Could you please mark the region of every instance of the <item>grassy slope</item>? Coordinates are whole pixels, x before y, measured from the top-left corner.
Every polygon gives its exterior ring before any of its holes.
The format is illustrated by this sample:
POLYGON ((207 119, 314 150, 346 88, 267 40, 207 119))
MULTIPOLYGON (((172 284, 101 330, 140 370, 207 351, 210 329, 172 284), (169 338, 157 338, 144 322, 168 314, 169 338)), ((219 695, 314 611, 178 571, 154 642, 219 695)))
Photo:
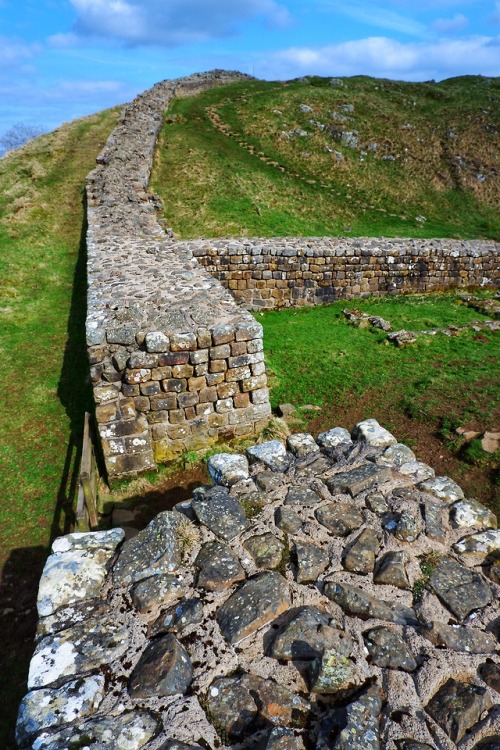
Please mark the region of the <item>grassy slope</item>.
POLYGON ((2 717, 0 724, 1 747, 12 747, 12 726, 19 701, 25 691, 26 664, 32 652, 33 606, 33 587, 39 577, 51 538, 67 529, 74 484, 75 459, 79 451, 83 410, 89 402, 84 332, 86 276, 81 240, 83 224, 83 188, 85 176, 95 163, 95 157, 115 123, 117 110, 111 110, 66 125, 0 160, 0 348, 4 389, 0 403, 1 438, 0 443, 0 481, 2 502, 0 506, 2 585, 2 632, 5 639, 2 672, 9 682, 0 698, 2 717), (24 634, 24 646, 18 644, 24 634))
POLYGON ((394 82, 360 76, 344 80, 343 87, 330 87, 327 79, 312 79, 309 86, 298 81, 285 84, 258 81, 233 84, 190 99, 176 101, 167 119, 151 182, 165 202, 165 215, 181 237, 235 235, 259 236, 345 234, 377 236, 405 236, 500 237, 499 180, 500 80, 469 76, 434 84, 394 82), (358 131, 358 146, 354 149, 337 140, 341 131, 358 131), (230 138, 211 124, 209 113, 233 134, 230 138), (308 137, 283 137, 297 128, 308 132, 308 137), (312 112, 301 112, 301 103, 311 107, 312 112), (284 171, 268 163, 273 159, 284 171))

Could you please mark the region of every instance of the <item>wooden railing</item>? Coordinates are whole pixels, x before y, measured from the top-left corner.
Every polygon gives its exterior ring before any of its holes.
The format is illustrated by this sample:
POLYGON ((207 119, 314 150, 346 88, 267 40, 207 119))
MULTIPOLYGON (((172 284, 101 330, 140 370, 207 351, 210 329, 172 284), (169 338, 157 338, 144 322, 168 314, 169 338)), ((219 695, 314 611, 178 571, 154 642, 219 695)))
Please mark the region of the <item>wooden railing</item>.
POLYGON ((97 494, 98 472, 94 447, 92 423, 92 418, 90 414, 86 412, 84 422, 84 430, 81 463, 79 479, 78 495, 76 513, 76 531, 88 531, 98 528, 99 521, 97 510, 97 494))

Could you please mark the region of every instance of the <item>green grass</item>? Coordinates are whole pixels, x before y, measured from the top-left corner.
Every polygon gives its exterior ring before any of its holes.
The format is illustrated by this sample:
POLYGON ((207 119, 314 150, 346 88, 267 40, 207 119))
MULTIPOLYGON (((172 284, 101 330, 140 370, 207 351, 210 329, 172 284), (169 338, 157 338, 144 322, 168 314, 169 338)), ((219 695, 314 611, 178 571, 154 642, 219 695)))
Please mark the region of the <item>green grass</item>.
POLYGON ((358 329, 348 324, 342 312, 344 308, 358 308, 367 314, 381 316, 390 322, 394 329, 424 330, 440 326, 461 324, 482 318, 478 313, 458 303, 456 297, 449 295, 388 298, 340 302, 330 306, 269 312, 256 315, 264 325, 266 360, 274 375, 272 395, 273 406, 283 402, 345 405, 354 396, 360 396, 374 388, 386 393, 389 388, 392 400, 399 399, 403 405, 414 400, 416 412, 423 416, 437 398, 441 400, 444 414, 453 416, 453 405, 456 399, 461 403, 467 397, 471 415, 490 422, 492 411, 500 405, 497 334, 482 331, 479 342, 477 333, 467 329, 452 337, 441 335, 419 337, 414 345, 401 349, 389 344, 385 333, 376 328, 358 329), (484 380, 479 392, 476 384, 484 380))
POLYGON ((310 235, 344 235, 435 237, 500 237, 500 187, 496 176, 500 167, 497 138, 499 127, 500 80, 471 76, 435 83, 403 83, 359 76, 345 79, 343 88, 329 87, 329 79, 313 78, 309 86, 295 80, 286 84, 257 81, 231 84, 191 98, 176 101, 167 115, 151 183, 164 200, 166 217, 181 237, 246 235, 257 236, 310 235), (338 140, 342 131, 358 131, 358 145, 351 147, 338 140), (308 137, 283 137, 297 128, 308 132, 308 137), (208 115, 216 116, 231 138, 215 126, 208 115), (301 103, 311 107, 313 112, 301 112, 301 103), (337 123, 331 112, 348 119, 337 123), (353 105, 353 112, 344 112, 345 105, 353 105), (284 169, 269 164, 270 159, 284 169))
POLYGON ((51 539, 70 528, 84 412, 92 404, 84 335, 86 304, 83 191, 85 179, 116 120, 117 110, 110 110, 73 123, 40 138, 0 160, 0 351, 4 387, 0 406, 1 434, 0 445, 1 527, 2 603, 8 613, 1 619, 4 642, 1 673, 9 678, 2 683, 1 695, 0 744, 6 748, 13 747, 13 726, 19 702, 26 689, 26 667, 33 648, 34 600, 38 581, 51 539))

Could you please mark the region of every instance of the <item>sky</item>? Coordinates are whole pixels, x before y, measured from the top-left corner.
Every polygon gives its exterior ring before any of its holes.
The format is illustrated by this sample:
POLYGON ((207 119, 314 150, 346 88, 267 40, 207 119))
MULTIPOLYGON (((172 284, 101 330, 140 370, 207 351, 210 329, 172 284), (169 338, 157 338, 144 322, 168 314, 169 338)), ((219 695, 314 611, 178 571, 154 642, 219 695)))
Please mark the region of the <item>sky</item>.
POLYGON ((303 75, 346 76, 361 74, 411 81, 438 80, 465 74, 500 76, 500 0, 491 0, 317 0, 125 0, 0 0, 0 135, 18 122, 51 130, 65 122, 128 101, 157 82, 215 68, 235 69, 268 80, 296 78, 303 75))

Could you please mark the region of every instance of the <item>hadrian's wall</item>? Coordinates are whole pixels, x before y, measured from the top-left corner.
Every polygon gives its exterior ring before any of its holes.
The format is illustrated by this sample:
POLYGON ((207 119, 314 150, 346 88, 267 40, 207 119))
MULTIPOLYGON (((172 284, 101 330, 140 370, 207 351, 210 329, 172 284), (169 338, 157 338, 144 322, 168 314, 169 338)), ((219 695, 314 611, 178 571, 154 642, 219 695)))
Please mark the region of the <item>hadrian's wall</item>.
POLYGON ((328 303, 341 299, 413 292, 428 292, 461 286, 483 286, 498 283, 500 276, 498 243, 491 241, 426 240, 377 238, 343 238, 318 237, 314 238, 292 238, 191 241, 182 244, 185 249, 192 252, 199 262, 232 293, 236 300, 247 308, 255 310, 328 303))
POLYGON ((175 241, 159 226, 154 209, 158 199, 147 190, 157 136, 171 97, 191 95, 215 85, 246 78, 240 73, 217 71, 159 83, 128 105, 87 179, 88 227, 88 287, 87 342, 100 436, 109 477, 141 472, 191 449, 196 450, 220 439, 249 436, 263 427, 270 415, 261 327, 246 310, 330 302, 342 298, 496 283, 499 278, 498 245, 491 241, 468 242, 445 240, 310 238, 175 241))
POLYGON ((97 160, 97 167, 87 176, 88 234, 88 291, 87 342, 99 430, 108 473, 111 477, 144 471, 187 450, 202 448, 218 439, 248 436, 262 428, 271 413, 263 360, 262 328, 196 260, 191 253, 168 237, 156 221, 154 199, 147 191, 156 140, 170 97, 187 95, 245 76, 217 71, 158 84, 125 108, 119 122, 97 160))

